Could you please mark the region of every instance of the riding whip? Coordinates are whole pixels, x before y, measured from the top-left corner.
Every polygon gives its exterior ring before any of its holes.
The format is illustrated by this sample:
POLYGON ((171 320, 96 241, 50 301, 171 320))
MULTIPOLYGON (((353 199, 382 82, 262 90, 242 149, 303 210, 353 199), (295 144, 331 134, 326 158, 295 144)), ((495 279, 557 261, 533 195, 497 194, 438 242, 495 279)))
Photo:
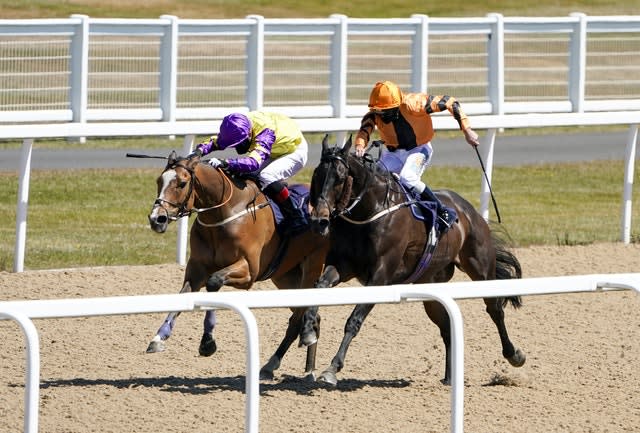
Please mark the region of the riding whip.
POLYGON ((137 158, 146 158, 161 159, 165 159, 166 161, 167 157, 165 156, 158 156, 141 154, 127 153, 126 152, 126 157, 137 158))
POLYGON ((501 218, 499 212, 494 195, 492 190, 490 181, 489 180, 480 154, 477 148, 477 146, 472 146, 475 150, 478 158, 486 181, 488 186, 491 197, 497 217, 498 223, 501 223, 501 218))

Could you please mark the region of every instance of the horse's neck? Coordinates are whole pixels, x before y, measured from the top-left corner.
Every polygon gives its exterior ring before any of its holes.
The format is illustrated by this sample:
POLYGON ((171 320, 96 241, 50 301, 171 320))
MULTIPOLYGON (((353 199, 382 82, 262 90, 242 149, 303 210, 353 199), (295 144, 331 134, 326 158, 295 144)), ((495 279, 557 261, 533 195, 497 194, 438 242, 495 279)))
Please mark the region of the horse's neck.
POLYGON ((352 200, 356 200, 360 197, 359 207, 365 212, 370 212, 384 206, 388 205, 393 191, 388 187, 393 181, 391 177, 385 178, 375 172, 376 167, 363 164, 362 162, 352 159, 349 164, 350 170, 350 174, 353 178, 352 195, 352 200))
POLYGON ((233 179, 230 179, 219 170, 211 167, 206 164, 200 164, 196 167, 195 174, 196 182, 194 186, 195 197, 194 206, 200 208, 218 207, 222 211, 228 210, 240 204, 245 205, 255 199, 258 190, 254 183, 250 181, 245 181, 245 186, 241 188, 237 186, 233 179))

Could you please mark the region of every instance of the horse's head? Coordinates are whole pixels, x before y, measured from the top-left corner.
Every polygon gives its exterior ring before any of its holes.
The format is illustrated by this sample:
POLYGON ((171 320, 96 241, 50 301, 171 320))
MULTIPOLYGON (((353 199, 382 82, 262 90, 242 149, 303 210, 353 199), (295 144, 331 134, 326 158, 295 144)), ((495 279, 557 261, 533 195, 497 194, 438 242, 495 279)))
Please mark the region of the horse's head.
POLYGON ((199 162, 201 158, 197 157, 189 159, 178 157, 175 151, 172 151, 168 158, 166 166, 161 174, 157 179, 157 186, 158 194, 148 218, 152 229, 159 233, 164 233, 166 230, 170 221, 176 220, 181 217, 189 214, 189 210, 193 205, 193 193, 194 173, 195 167, 199 162))
POLYGON ((329 147, 328 142, 328 136, 325 136, 322 143, 322 151, 320 163, 314 170, 312 177, 310 189, 310 209, 311 229, 317 233, 324 235, 328 235, 330 219, 341 212, 346 206, 351 194, 351 186, 353 180, 349 174, 349 165, 348 158, 352 142, 350 137, 341 149, 339 146, 329 147))

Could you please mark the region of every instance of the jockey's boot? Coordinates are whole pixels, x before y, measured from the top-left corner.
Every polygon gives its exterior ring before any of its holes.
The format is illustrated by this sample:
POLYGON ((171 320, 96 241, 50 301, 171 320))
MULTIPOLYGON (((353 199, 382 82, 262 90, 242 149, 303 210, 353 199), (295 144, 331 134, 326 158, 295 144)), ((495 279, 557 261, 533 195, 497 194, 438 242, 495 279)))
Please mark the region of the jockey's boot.
POLYGON ((296 206, 291 197, 289 195, 283 202, 279 203, 280 208, 282 211, 285 218, 285 221, 283 233, 286 236, 295 236, 302 233, 308 228, 308 224, 306 218, 302 209, 296 206))
POLYGON ((425 185, 425 190, 419 195, 422 200, 435 202, 437 207, 437 217, 439 221, 439 225, 441 226, 441 232, 444 233, 454 224, 457 219, 457 215, 455 210, 445 207, 437 197, 430 189, 429 187, 425 185))

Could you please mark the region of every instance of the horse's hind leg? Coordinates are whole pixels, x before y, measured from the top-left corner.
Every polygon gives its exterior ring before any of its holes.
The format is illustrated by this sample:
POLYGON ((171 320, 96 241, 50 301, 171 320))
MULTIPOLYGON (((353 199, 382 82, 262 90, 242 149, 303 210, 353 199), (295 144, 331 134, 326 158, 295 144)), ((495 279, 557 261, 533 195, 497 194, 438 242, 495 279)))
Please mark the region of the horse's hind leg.
POLYGON ((343 339, 337 353, 332 360, 331 364, 316 380, 335 386, 337 385, 337 372, 341 371, 344 365, 344 362, 348 348, 351 342, 357 335, 363 323, 367 316, 376 304, 358 304, 354 309, 347 321, 345 326, 343 339))
POLYGON ((501 298, 484 298, 487 313, 488 313, 497 327, 502 346, 502 353, 512 366, 517 367, 521 367, 526 362, 526 356, 520 349, 516 349, 509 338, 504 320, 503 299, 501 298))
POLYGON ((425 311, 430 319, 440 328, 440 334, 445 346, 445 375, 441 382, 446 385, 449 385, 451 381, 451 336, 449 316, 444 306, 440 303, 436 301, 425 301, 423 303, 425 311))

